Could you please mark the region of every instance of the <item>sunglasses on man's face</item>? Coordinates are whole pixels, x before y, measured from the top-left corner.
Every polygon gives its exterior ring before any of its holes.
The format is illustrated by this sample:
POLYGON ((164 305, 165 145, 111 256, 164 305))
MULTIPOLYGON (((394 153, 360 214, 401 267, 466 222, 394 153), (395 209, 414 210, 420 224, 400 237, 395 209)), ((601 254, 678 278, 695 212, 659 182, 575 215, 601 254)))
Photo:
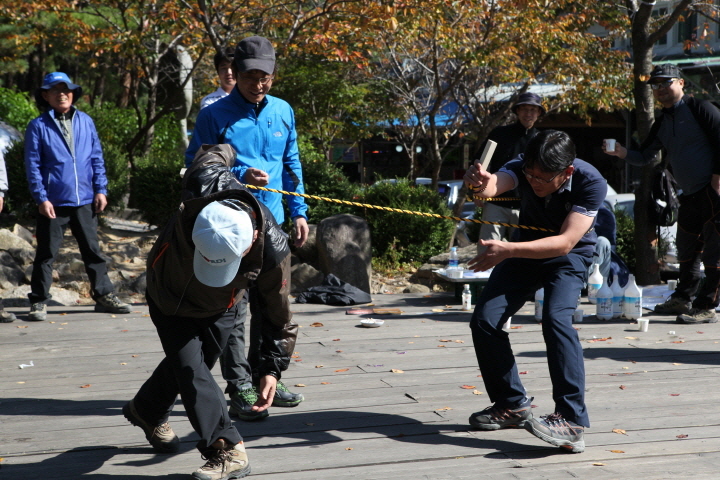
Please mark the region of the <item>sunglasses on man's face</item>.
POLYGON ((672 86, 673 82, 677 80, 676 78, 671 78, 664 81, 655 83, 651 83, 650 85, 652 90, 658 90, 662 88, 666 88, 672 86))

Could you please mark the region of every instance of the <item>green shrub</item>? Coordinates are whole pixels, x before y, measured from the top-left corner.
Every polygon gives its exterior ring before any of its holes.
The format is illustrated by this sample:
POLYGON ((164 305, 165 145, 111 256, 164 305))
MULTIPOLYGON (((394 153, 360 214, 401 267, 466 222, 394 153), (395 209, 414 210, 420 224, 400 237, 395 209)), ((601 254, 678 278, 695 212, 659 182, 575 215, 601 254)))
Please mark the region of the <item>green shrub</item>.
POLYGON ((635 273, 636 264, 635 255, 634 234, 635 228, 634 221, 625 210, 615 208, 614 212, 616 219, 616 226, 617 230, 616 239, 616 248, 617 252, 626 263, 631 273, 635 273))
POLYGON ((24 132, 29 122, 40 114, 33 100, 25 93, 16 92, 8 89, 0 87, 0 119, 19 130, 20 132, 24 132))
POLYGON ((19 221, 24 222, 33 219, 37 211, 37 207, 29 191, 25 170, 24 157, 24 141, 20 140, 12 144, 5 152, 4 157, 8 178, 9 188, 5 195, 5 209, 3 210, 16 216, 19 221))
MULTIPOLYGON (((396 263, 425 261, 430 257, 446 250, 455 223, 449 220, 367 208, 363 215, 369 223, 373 246, 373 256, 396 263)), ((449 211, 440 195, 426 186, 415 186, 404 180, 394 183, 379 183, 367 188, 362 202, 373 205, 444 215, 450 215, 449 211)))
POLYGON ((144 221, 150 224, 163 227, 177 209, 180 203, 181 183, 180 171, 184 166, 184 156, 176 150, 165 155, 152 155, 137 164, 130 181, 130 185, 132 201, 131 206, 138 209, 144 221))
MULTIPOLYGON (((338 167, 328 161, 308 142, 300 139, 299 145, 301 153, 304 186, 306 194, 354 202, 358 202, 362 190, 358 185, 351 182, 338 167)), ((362 212, 358 207, 321 200, 309 199, 305 198, 308 205, 308 223, 317 224, 323 219, 341 213, 348 213, 362 216, 362 212)), ((286 217, 290 217, 287 210, 286 217)))

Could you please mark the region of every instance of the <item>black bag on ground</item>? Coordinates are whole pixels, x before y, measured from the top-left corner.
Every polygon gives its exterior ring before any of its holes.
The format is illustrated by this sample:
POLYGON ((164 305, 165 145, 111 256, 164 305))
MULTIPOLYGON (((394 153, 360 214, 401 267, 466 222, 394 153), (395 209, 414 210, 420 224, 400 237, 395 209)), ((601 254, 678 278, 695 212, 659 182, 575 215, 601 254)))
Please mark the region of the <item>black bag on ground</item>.
POLYGON ((368 303, 372 301, 371 296, 367 293, 341 280, 333 274, 328 274, 320 286, 311 287, 297 296, 296 303, 317 303, 338 306, 344 306, 358 304, 368 303))
POLYGON ((678 218, 679 202, 677 194, 677 184, 673 176, 664 165, 657 167, 654 173, 649 209, 650 220, 657 226, 671 226, 675 224, 678 218))

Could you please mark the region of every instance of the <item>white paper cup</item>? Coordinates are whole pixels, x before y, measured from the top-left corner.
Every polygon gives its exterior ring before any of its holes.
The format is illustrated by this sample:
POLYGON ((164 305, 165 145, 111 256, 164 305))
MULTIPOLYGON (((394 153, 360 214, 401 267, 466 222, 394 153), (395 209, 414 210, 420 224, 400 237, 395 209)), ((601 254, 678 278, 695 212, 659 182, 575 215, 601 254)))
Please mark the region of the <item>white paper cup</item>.
POLYGON ((639 318, 641 319, 637 319, 638 325, 638 331, 643 332, 648 332, 649 323, 649 319, 639 318))
POLYGON ((677 284, 677 280, 667 280, 668 290, 676 290, 677 284))
POLYGON ((605 150, 607 152, 614 152, 616 147, 616 140, 614 139, 606 139, 604 140, 605 150))
POLYGON ((511 329, 511 325, 512 317, 509 317, 502 327, 502 329, 506 331, 510 331, 511 329))
POLYGON ((584 310, 582 309, 576 309, 576 310, 573 315, 573 323, 581 323, 583 322, 584 314, 584 310))

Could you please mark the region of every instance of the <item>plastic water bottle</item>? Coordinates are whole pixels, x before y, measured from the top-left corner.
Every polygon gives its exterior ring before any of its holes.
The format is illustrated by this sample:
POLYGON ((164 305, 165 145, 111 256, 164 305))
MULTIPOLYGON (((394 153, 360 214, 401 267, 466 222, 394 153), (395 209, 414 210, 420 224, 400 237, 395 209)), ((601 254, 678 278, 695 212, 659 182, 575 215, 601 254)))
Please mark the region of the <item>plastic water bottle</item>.
POLYGON ((464 284, 464 288, 462 294, 462 311, 472 311, 472 295, 469 284, 464 284))
POLYGON ((642 289, 637 286, 635 278, 633 274, 630 274, 629 279, 624 291, 624 314, 626 318, 636 320, 642 317, 642 289))
POLYGON ((609 287, 607 278, 603 278, 603 283, 597 294, 596 309, 596 315, 599 320, 608 320, 612 319, 613 313, 613 293, 611 288, 609 287))
POLYGON ((448 261, 448 265, 447 270, 457 270, 459 266, 459 259, 457 251, 457 247, 451 247, 451 248, 448 261))
POLYGON ((542 321, 542 317, 544 298, 544 288, 540 288, 542 289, 537 290, 534 297, 535 311, 534 316, 536 321, 540 322, 542 321))
POLYGON ((611 288, 613 295, 613 311, 612 309, 613 318, 619 318, 623 315, 623 310, 624 290, 620 284, 620 279, 618 274, 613 277, 613 283, 611 288))
POLYGON ((603 282, 603 278, 599 270, 600 265, 596 263, 593 266, 593 270, 592 274, 588 277, 588 301, 592 304, 596 304, 597 292, 602 286, 603 282))

